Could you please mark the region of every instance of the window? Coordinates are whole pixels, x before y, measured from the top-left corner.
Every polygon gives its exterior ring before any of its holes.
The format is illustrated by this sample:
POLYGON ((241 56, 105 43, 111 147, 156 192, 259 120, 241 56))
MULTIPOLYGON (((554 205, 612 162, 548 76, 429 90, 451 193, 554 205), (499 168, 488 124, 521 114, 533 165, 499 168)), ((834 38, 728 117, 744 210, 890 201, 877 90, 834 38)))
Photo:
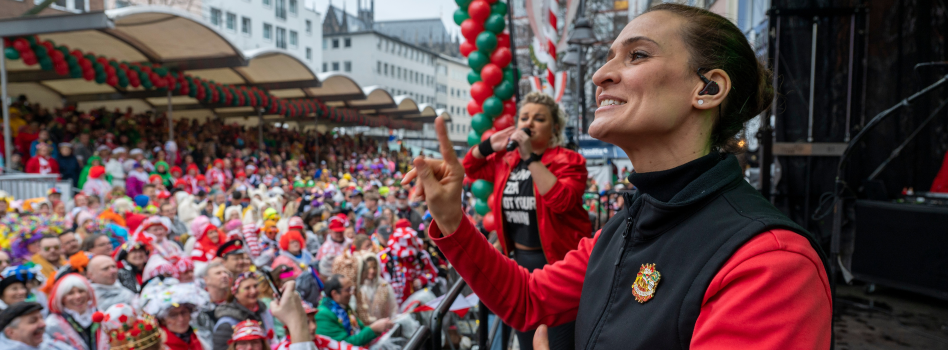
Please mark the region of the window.
POLYGON ((344 64, 344 71, 347 72, 351 72, 351 65, 352 67, 351 61, 345 61, 344 64))
POLYGON ((344 38, 344 47, 349 48, 347 47, 351 47, 351 38, 344 38))
POLYGON ((332 39, 332 48, 339 48, 339 39, 332 39))
POLYGON ((212 8, 210 10, 210 20, 212 25, 216 26, 220 26, 222 21, 222 13, 220 9, 212 8))
POLYGON ((242 33, 247 35, 251 35, 251 19, 247 17, 242 17, 241 23, 242 29, 242 33))
POLYGON ((325 37, 322 41, 322 49, 325 50, 328 48, 328 39, 325 39, 325 37))
POLYGON ((305 20, 305 30, 306 34, 312 34, 312 24, 311 20, 305 20))
POLYGON ((292 29, 289 33, 289 37, 290 45, 295 48, 298 46, 298 36, 296 31, 292 31, 292 29))
POLYGON ((382 63, 381 61, 377 61, 377 73, 381 73, 382 71, 382 63))
POLYGON ((286 30, 285 28, 277 27, 276 30, 276 46, 279 48, 286 49, 287 45, 286 44, 286 30))
POLYGON ((232 30, 236 31, 236 14, 228 12, 226 15, 226 27, 228 30, 232 30))
POLYGON ((326 72, 328 71, 327 68, 328 64, 324 62, 323 64, 322 62, 322 72, 326 72))
POLYGON ((286 20, 286 0, 274 0, 275 2, 275 16, 278 18, 286 20))
POLYGON ((269 7, 271 5, 271 1, 273 0, 262 0, 263 5, 267 7, 269 7))
POLYGON ((332 70, 335 71, 339 71, 339 62, 332 62, 332 70))
POLYGON ((265 23, 263 25, 263 35, 264 39, 269 40, 267 41, 272 40, 272 25, 265 23))
POLYGON ((289 12, 294 15, 296 15, 298 12, 297 0, 289 0, 289 12))
POLYGON ((385 76, 388 76, 389 74, 389 67, 388 63, 384 63, 383 66, 384 67, 383 71, 385 76))
POLYGON ((306 53, 306 59, 308 60, 312 60, 312 50, 310 47, 306 47, 305 51, 306 53))

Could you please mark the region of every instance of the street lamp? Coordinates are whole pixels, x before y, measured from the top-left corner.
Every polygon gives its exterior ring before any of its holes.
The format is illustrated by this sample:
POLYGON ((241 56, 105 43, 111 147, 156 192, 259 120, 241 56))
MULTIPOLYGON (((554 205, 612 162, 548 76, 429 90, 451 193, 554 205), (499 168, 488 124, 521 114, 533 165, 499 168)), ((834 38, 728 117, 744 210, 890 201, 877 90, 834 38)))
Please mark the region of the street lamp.
MULTIPOLYGON (((577 101, 579 104, 579 114, 577 117, 577 136, 583 132, 584 121, 586 113, 585 94, 585 83, 581 81, 584 77, 583 61, 583 57, 586 53, 586 48, 596 43, 597 39, 589 21, 584 14, 580 13, 569 36, 567 41, 570 45, 567 54, 563 60, 564 65, 574 66, 578 69, 575 78, 576 86, 575 93, 579 95, 577 101)), ((580 5, 581 12, 584 7, 584 0, 580 5)))
POLYGON ((575 22, 573 30, 568 39, 568 44, 576 44, 584 46, 588 46, 597 42, 596 38, 589 20, 584 16, 580 16, 575 22))

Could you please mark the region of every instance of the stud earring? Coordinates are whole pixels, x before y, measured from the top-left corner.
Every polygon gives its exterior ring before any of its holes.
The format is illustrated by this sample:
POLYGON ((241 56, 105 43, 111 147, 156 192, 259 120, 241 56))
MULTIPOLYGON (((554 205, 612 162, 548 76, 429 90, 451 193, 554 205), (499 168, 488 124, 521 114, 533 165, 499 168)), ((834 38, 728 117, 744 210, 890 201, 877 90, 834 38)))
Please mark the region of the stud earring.
POLYGON ((704 101, 702 100, 698 100, 698 104, 701 105, 705 104, 704 103, 704 101))

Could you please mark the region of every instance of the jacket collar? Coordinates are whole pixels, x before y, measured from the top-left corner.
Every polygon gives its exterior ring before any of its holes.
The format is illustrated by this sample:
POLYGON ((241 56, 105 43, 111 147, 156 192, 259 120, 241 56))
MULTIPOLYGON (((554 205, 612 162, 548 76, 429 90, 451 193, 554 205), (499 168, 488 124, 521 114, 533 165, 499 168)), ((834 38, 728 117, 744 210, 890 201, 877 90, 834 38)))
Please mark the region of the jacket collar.
POLYGON ((700 209, 706 201, 743 180, 741 169, 736 157, 729 153, 716 165, 701 175, 684 188, 668 202, 662 202, 646 194, 626 194, 626 203, 631 203, 627 208, 628 212, 634 219, 637 239, 644 240, 654 238, 671 229, 700 209))
MULTIPOLYGON (((545 166, 549 166, 553 161, 553 159, 563 151, 563 146, 556 146, 554 147, 548 147, 544 152, 541 158, 540 162, 544 164, 545 166)), ((515 151, 506 152, 503 156, 505 161, 509 164, 511 168, 516 166, 521 160, 519 152, 515 150, 515 151)))

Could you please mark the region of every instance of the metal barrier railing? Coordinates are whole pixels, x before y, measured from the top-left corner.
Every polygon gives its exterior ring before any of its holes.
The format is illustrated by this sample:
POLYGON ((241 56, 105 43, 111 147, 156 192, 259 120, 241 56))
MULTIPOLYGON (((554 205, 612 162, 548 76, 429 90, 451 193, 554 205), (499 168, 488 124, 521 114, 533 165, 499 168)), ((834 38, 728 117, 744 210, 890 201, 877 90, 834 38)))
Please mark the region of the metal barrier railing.
POLYGON ((14 173, 16 174, 6 174, 0 175, 0 189, 16 199, 25 199, 39 197, 45 197, 49 189, 55 187, 60 189, 63 194, 63 198, 70 198, 72 193, 72 188, 71 183, 65 182, 59 182, 59 175, 53 174, 42 175, 36 174, 14 173))
POLYGON ((403 349, 410 350, 418 350, 428 341, 430 350, 436 350, 441 349, 442 339, 442 327, 444 318, 449 311, 451 306, 466 286, 465 280, 458 280, 448 292, 442 300, 438 307, 431 316, 429 324, 432 326, 423 325, 416 330, 403 349))
POLYGON ((592 233, 594 233, 600 229, 614 215, 612 206, 613 204, 611 200, 612 195, 622 196, 626 191, 619 192, 610 190, 602 194, 598 192, 594 192, 588 191, 584 193, 584 198, 590 195, 593 195, 597 197, 596 203, 595 218, 592 224, 592 233))

